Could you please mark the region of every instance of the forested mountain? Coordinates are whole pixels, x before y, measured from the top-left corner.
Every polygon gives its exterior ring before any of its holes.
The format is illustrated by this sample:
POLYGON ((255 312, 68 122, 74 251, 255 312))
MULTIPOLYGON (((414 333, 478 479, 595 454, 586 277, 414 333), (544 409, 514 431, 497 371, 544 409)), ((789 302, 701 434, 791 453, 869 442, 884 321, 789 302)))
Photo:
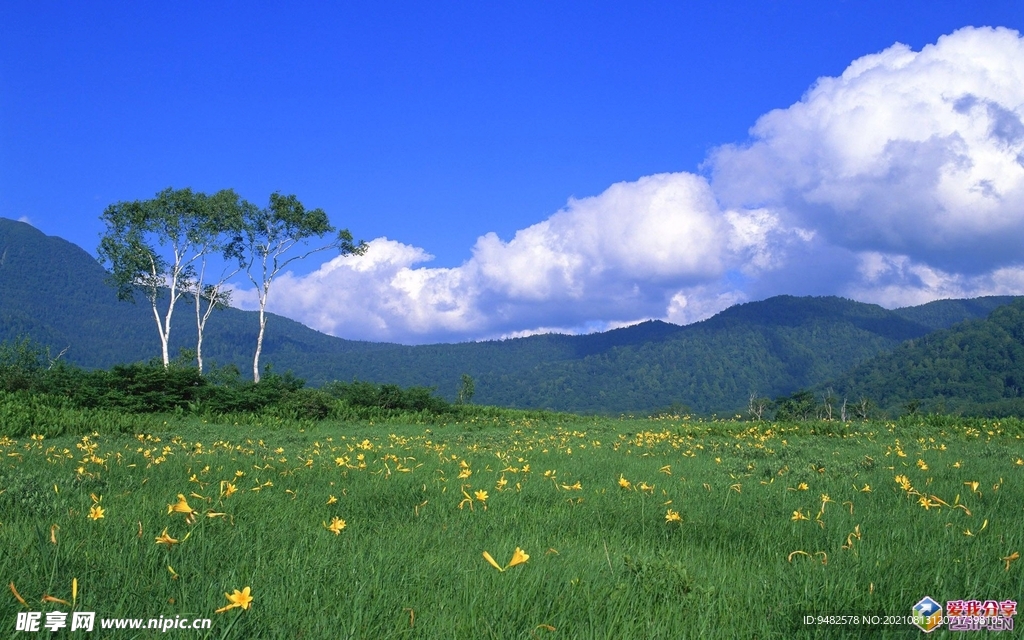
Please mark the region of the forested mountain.
POLYGON ((967 321, 901 345, 891 352, 869 360, 820 388, 831 387, 837 395, 855 400, 864 397, 892 413, 915 411, 961 412, 974 415, 1024 415, 1024 300, 1018 299, 1010 304, 995 309, 987 318, 967 321))
MULTIPOLYGON (((782 296, 732 307, 710 319, 684 327, 656 321, 587 336, 547 335, 485 342, 412 346, 344 340, 323 334, 277 315, 270 318, 262 359, 279 372, 289 371, 315 385, 332 380, 356 380, 436 387, 444 397, 454 398, 464 373, 476 381, 475 402, 505 406, 600 412, 644 412, 680 404, 698 412, 733 411, 745 406, 751 393, 771 397, 818 385, 898 345, 963 320, 982 317, 1013 298, 999 297, 945 301, 893 311, 836 297, 806 298, 782 296)), ((67 348, 64 358, 86 368, 105 368, 120 363, 148 360, 161 352, 151 309, 144 299, 135 304, 118 301, 102 267, 83 249, 22 223, 0 218, 0 340, 28 336, 50 347, 53 355, 67 348)), ((234 366, 249 373, 257 329, 255 312, 227 309, 215 312, 207 326, 203 351, 208 364, 234 366)), ((183 302, 175 308, 171 352, 195 346, 194 308, 183 302)))

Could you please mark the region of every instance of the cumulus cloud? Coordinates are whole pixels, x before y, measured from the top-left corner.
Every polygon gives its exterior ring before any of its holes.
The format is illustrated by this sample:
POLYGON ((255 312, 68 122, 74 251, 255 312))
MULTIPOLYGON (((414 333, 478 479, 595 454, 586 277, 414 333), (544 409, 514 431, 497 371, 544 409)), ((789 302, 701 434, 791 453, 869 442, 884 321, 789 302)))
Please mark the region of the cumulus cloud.
POLYGON ((772 206, 785 213, 786 223, 814 229, 834 245, 855 250, 895 253, 945 269, 980 274, 1019 256, 1018 239, 1024 228, 1024 41, 1015 30, 965 28, 915 52, 901 43, 853 62, 839 78, 821 78, 797 104, 763 115, 751 130, 752 140, 747 144, 722 146, 708 158, 716 193, 727 207, 772 206))
POLYGON ((308 276, 282 275, 271 294, 270 309, 342 337, 415 343, 526 335, 546 331, 597 331, 653 317, 684 324, 703 319, 735 303, 777 294, 839 294, 892 307, 947 297, 1024 293, 1024 267, 1019 246, 1024 233, 1024 39, 1010 29, 964 28, 916 52, 901 43, 853 61, 840 77, 819 79, 796 104, 764 114, 751 129, 749 141, 715 148, 702 167, 708 177, 693 173, 659 174, 613 185, 597 196, 570 200, 562 210, 504 240, 491 232, 478 238, 466 263, 454 268, 432 268, 427 251, 382 237, 371 242, 367 255, 335 258, 308 276))
MULTIPOLYGON (((546 330, 571 331, 600 330, 653 317, 664 317, 678 294, 723 278, 730 268, 752 273, 771 265, 774 259, 768 238, 775 232, 776 218, 767 211, 721 212, 706 178, 688 173, 650 175, 634 182, 614 184, 598 196, 570 200, 562 210, 503 241, 491 232, 477 239, 469 260, 455 269, 421 266, 433 259, 424 250, 384 238, 373 240, 364 256, 336 257, 308 275, 282 274, 273 287, 268 308, 326 332, 355 338, 417 342, 526 335, 546 330)), ((255 303, 240 289, 236 298, 249 309, 255 303)), ((707 308, 709 314, 720 309, 693 303, 689 309, 707 308)), ((737 300, 741 294, 735 293, 721 300, 737 300)))

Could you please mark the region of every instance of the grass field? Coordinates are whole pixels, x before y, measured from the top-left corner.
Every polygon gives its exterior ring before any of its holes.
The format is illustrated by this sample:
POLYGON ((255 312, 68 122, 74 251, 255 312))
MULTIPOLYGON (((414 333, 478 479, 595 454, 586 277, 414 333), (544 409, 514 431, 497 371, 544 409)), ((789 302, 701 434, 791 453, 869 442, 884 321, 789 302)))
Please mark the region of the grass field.
MULTIPOLYGON (((667 638, 918 637, 913 625, 805 625, 805 615, 909 616, 920 599, 1017 601, 1024 591, 1024 469, 1021 423, 945 422, 941 424, 829 423, 782 425, 724 421, 528 418, 511 412, 505 417, 449 425, 320 424, 257 426, 180 421, 143 435, 96 434, 0 438, 0 637, 26 637, 14 630, 18 611, 95 611, 98 618, 211 618, 210 630, 168 630, 170 636, 225 638, 667 638), (248 588, 252 603, 217 611, 245 599, 225 596, 248 588)), ((90 637, 157 637, 158 631, 96 630, 90 637)), ((91 635, 63 630, 63 638, 91 635)))

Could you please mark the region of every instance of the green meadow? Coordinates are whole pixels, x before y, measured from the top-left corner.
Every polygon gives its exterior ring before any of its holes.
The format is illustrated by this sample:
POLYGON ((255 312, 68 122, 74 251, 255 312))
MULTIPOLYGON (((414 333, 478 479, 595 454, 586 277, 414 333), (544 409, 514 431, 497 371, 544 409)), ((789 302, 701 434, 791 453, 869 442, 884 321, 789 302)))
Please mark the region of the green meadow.
POLYGON ((946 418, 875 422, 756 423, 685 418, 615 419, 506 411, 450 423, 298 421, 207 421, 183 417, 149 418, 137 433, 52 429, 0 438, 0 637, 27 637, 15 630, 18 612, 92 611, 97 617, 93 634, 63 629, 58 637, 148 638, 166 635, 152 630, 99 630, 100 618, 210 618, 209 630, 168 630, 167 637, 228 638, 681 638, 918 637, 921 633, 906 621, 919 599, 1017 601, 1024 592, 1024 508, 1024 429, 1021 422, 946 418), (902 624, 805 625, 805 616, 902 617, 902 624))

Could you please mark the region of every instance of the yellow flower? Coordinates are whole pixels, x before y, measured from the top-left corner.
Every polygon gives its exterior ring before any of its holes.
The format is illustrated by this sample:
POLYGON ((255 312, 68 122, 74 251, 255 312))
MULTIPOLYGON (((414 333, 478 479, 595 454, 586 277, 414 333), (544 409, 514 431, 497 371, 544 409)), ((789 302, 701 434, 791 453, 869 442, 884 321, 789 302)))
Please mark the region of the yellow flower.
POLYGON ((215 613, 222 613, 230 609, 238 607, 247 610, 252 603, 253 599, 250 593, 250 587, 246 586, 242 591, 236 590, 231 594, 225 593, 225 597, 229 600, 230 604, 215 611, 215 613))
POLYGON ((326 503, 328 505, 330 505, 335 503, 339 500, 333 495, 330 495, 326 503))
POLYGON ((578 481, 572 485, 560 485, 563 490, 574 490, 578 491, 582 490, 582 486, 580 481, 578 481))
POLYGON ((235 484, 229 482, 225 482, 224 493, 224 497, 230 497, 238 490, 235 484))
POLYGON ((509 563, 506 567, 502 568, 487 551, 483 551, 482 556, 489 564, 499 571, 502 572, 510 568, 524 563, 528 561, 530 556, 521 549, 517 546, 509 563))
POLYGON ((666 522, 681 522, 682 520, 680 515, 678 512, 668 508, 665 518, 666 522))
POLYGON ((477 490, 474 494, 477 501, 484 502, 488 499, 488 495, 487 491, 483 490, 477 490))
POLYGON ((463 468, 458 477, 460 479, 464 479, 469 477, 473 474, 472 473, 471 469, 467 468, 463 468))
POLYGON ((919 459, 916 464, 921 470, 928 470, 928 466, 923 459, 919 459))
POLYGON ((485 560, 495 568, 500 571, 505 571, 493 558, 485 549, 482 554, 485 560))
POLYGON ((965 484, 963 485, 968 486, 971 488, 973 492, 977 492, 980 485, 981 484, 977 481, 972 481, 968 482, 963 483, 965 484))
POLYGON ((530 556, 518 547, 516 547, 512 558, 507 568, 509 568, 527 562, 530 556))
POLYGON ((871 486, 869 484, 865 484, 863 488, 860 489, 860 493, 861 492, 869 493, 872 492, 871 486))
POLYGON ((346 521, 334 516, 329 526, 327 523, 323 523, 324 527, 336 535, 340 535, 341 530, 343 530, 347 525, 346 521))
POLYGON ((9 585, 10 590, 14 596, 22 605, 27 607, 29 606, 22 596, 18 592, 15 587, 15 586, 12 580, 9 585))
POLYGON ((195 513, 195 512, 188 504, 184 495, 182 494, 178 494, 178 503, 168 505, 168 509, 167 513, 170 515, 176 512, 191 515, 195 513))
POLYGON ((1019 552, 1015 552, 1007 557, 1000 558, 1005 562, 1005 570, 1009 572, 1010 565, 1012 561, 1018 560, 1020 556, 1019 552))
POLYGON ((791 519, 793 521, 805 520, 809 520, 808 516, 805 515, 798 510, 793 512, 791 519))
POLYGON ((806 491, 810 488, 806 482, 801 482, 797 487, 798 492, 799 491, 806 491))
POLYGON ((620 474, 620 477, 618 481, 619 486, 623 489, 631 489, 631 483, 620 474))
POLYGON ((156 544, 162 544, 170 547, 173 545, 178 543, 180 541, 169 536, 167 532, 167 528, 165 528, 160 536, 155 538, 156 544))
POLYGON ((933 507, 937 507, 939 504, 932 502, 929 498, 925 496, 921 496, 918 501, 921 506, 927 510, 933 507))
POLYGON ((89 512, 88 517, 94 521, 105 517, 105 511, 102 507, 97 504, 92 506, 89 512))

